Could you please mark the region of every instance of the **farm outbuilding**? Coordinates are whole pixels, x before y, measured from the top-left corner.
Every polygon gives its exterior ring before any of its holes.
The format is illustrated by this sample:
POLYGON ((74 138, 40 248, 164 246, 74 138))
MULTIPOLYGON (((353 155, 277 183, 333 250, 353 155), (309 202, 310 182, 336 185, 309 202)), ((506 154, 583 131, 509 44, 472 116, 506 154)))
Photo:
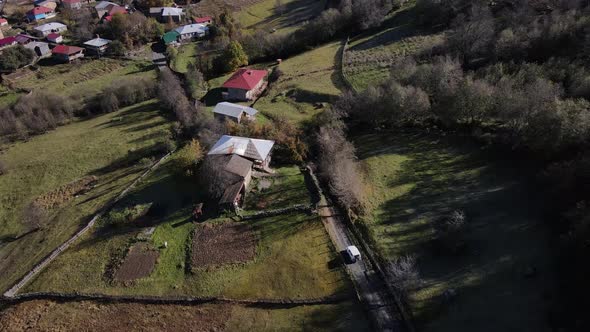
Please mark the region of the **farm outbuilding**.
POLYGON ((238 155, 252 161, 255 165, 263 167, 268 167, 271 160, 271 152, 275 141, 269 140, 248 138, 235 136, 223 135, 215 144, 208 153, 208 155, 238 155))
POLYGON ((217 104, 213 111, 214 117, 220 120, 228 119, 240 123, 244 119, 252 121, 255 120, 255 115, 259 112, 253 108, 237 104, 226 102, 222 102, 217 104))

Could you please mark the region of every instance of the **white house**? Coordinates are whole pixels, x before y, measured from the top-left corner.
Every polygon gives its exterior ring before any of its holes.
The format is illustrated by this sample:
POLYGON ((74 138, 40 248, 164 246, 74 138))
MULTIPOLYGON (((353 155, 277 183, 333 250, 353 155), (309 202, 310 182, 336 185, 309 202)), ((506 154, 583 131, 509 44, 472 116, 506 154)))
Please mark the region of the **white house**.
POLYGON ((217 104, 213 111, 214 117, 221 120, 228 119, 235 121, 239 124, 244 118, 250 120, 254 120, 255 116, 258 112, 256 109, 249 107, 241 105, 228 102, 222 102, 217 104))
POLYGON ((267 168, 271 160, 271 151, 275 142, 271 140, 257 139, 235 136, 223 135, 215 144, 208 153, 208 155, 229 155, 236 154, 254 162, 255 165, 259 165, 267 168))
POLYGON ((209 29, 206 25, 200 24, 191 24, 176 28, 175 31, 179 33, 179 38, 181 41, 186 40, 197 38, 202 38, 208 33, 209 29))
POLYGON ((83 44, 87 50, 97 55, 100 55, 106 52, 108 45, 113 41, 98 37, 97 38, 84 42, 83 44))
POLYGON ((61 33, 65 31, 67 31, 67 26, 61 23, 57 22, 52 22, 44 24, 38 26, 33 29, 35 33, 36 34, 41 37, 45 37, 50 34, 53 33, 61 33))
POLYGON ((185 14, 182 8, 172 7, 153 7, 149 9, 150 13, 150 16, 155 18, 159 21, 163 23, 173 22, 177 23, 181 22, 182 19, 185 14))

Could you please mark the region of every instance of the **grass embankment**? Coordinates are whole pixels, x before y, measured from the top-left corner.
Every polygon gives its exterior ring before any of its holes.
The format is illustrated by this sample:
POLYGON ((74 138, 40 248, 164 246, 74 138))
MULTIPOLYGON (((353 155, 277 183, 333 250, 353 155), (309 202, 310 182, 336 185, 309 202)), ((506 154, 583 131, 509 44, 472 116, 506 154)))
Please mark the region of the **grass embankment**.
POLYGON ((277 7, 277 0, 263 0, 241 9, 236 15, 236 17, 246 31, 252 32, 256 30, 261 30, 267 32, 282 33, 286 33, 294 31, 304 22, 316 16, 325 8, 326 0, 282 0, 282 6, 277 7))
POLYGON ((344 74, 349 82, 356 91, 361 91, 365 89, 371 84, 376 84, 388 78, 391 66, 396 59, 414 55, 427 50, 434 45, 440 44, 443 40, 443 33, 438 33, 420 30, 416 25, 412 6, 394 12, 384 23, 382 28, 377 32, 365 33, 351 39, 345 52, 343 64, 344 74))
MULTIPOLYGON (((150 241, 160 250, 160 256, 154 270, 149 277, 137 280, 134 285, 128 287, 112 285, 105 278, 105 272, 110 261, 134 239, 140 230, 136 227, 124 230, 109 232, 98 231, 85 237, 48 267, 29 287, 28 291, 43 290, 97 292, 112 294, 130 294, 220 296, 239 298, 312 298, 350 291, 351 289, 322 225, 318 217, 302 214, 288 215, 249 221, 258 239, 254 261, 241 264, 205 269, 194 267, 192 273, 187 272, 190 235, 195 226, 189 221, 192 204, 201 201, 201 190, 194 182, 175 174, 173 158, 151 175, 122 203, 128 205, 154 201, 162 212, 162 216, 151 221, 158 226, 150 241), (163 242, 168 242, 168 248, 163 248, 163 242), (70 275, 67 279, 62 278, 64 274, 70 275), (77 271, 73 275, 67 271, 77 271)), ((219 219, 206 221, 208 223, 224 221, 219 219)), ((296 184, 303 180, 291 180, 296 184)), ((297 186, 298 191, 305 190, 297 186)))
MULTIPOLYGON (((369 200, 372 204, 372 212, 365 220, 381 254, 388 259, 410 254, 416 255, 424 284, 410 293, 410 302, 418 323, 427 331, 456 331, 458 326, 465 331, 519 330, 538 331, 545 330, 548 300, 543 290, 550 291, 552 284, 552 254, 549 247, 549 241, 536 206, 541 203, 527 183, 528 177, 518 173, 519 163, 513 160, 492 161, 490 153, 464 143, 460 144, 450 138, 429 136, 423 134, 386 132, 356 137, 355 144, 371 185, 369 200), (463 209, 467 217, 464 236, 466 247, 465 252, 455 254, 440 252, 433 244, 435 221, 454 209, 463 209), (444 290, 455 289, 458 295, 446 304, 443 296, 444 290), (532 267, 538 272, 533 278, 525 278, 526 270, 532 267)), ((528 175, 532 175, 528 164, 528 175)))
POLYGON ((303 122, 311 119, 324 109, 315 104, 328 103, 338 96, 342 87, 341 77, 336 64, 341 46, 341 42, 333 42, 285 60, 278 66, 284 74, 278 81, 271 84, 266 92, 256 103, 254 107, 266 116, 271 118, 276 117, 283 117, 296 122, 303 122))
POLYGON ((104 58, 97 60, 85 60, 78 64, 59 64, 49 63, 45 66, 41 61, 39 64, 39 71, 34 75, 30 75, 18 80, 14 83, 14 87, 30 90, 35 89, 60 94, 81 102, 85 102, 96 96, 105 88, 118 79, 134 77, 149 77, 155 79, 156 73, 153 69, 152 63, 147 61, 128 61, 104 58))
POLYGON ((94 331, 118 331, 140 326, 145 331, 173 330, 184 331, 188 330, 209 331, 291 331, 295 330, 324 331, 368 331, 368 323, 362 311, 353 303, 345 303, 329 305, 300 306, 286 309, 273 309, 224 304, 205 304, 196 306, 174 305, 148 305, 133 303, 108 304, 88 301, 78 302, 30 301, 13 306, 0 313, 0 329, 10 331, 27 329, 38 330, 84 330, 90 327, 94 331))
POLYGON ((68 238, 98 210, 103 204, 116 195, 144 169, 134 160, 167 135, 168 122, 159 115, 158 104, 154 101, 148 101, 113 113, 66 125, 46 134, 33 137, 28 142, 21 142, 7 146, 1 158, 8 166, 7 174, 0 176, 0 237, 4 243, 0 244, 0 289, 5 289, 43 257, 68 238), (87 194, 74 198, 65 205, 50 212, 51 218, 42 230, 28 235, 16 241, 8 242, 8 238, 25 232, 31 227, 22 223, 24 209, 32 200, 63 185, 87 175, 95 175, 99 177, 98 185, 87 194))

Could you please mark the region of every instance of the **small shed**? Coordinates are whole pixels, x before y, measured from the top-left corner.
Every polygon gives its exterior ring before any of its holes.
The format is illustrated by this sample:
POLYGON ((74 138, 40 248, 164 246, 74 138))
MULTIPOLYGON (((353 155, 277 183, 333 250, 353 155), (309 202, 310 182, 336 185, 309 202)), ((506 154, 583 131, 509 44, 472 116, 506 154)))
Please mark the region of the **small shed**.
POLYGON ((87 50, 94 54, 99 55, 103 54, 107 51, 108 46, 112 41, 108 39, 98 37, 87 41, 83 43, 87 50))
POLYGON ((241 105, 228 102, 222 102, 217 104, 213 111, 214 117, 220 120, 228 119, 240 123, 244 119, 251 120, 255 120, 255 117, 258 112, 256 109, 249 107, 241 105))
POLYGON ((54 43, 59 44, 63 42, 63 38, 60 34, 56 33, 51 33, 46 36, 47 41, 54 43))
POLYGON ((162 37, 164 44, 168 45, 172 44, 176 44, 180 35, 178 32, 173 30, 173 31, 166 32, 162 37))

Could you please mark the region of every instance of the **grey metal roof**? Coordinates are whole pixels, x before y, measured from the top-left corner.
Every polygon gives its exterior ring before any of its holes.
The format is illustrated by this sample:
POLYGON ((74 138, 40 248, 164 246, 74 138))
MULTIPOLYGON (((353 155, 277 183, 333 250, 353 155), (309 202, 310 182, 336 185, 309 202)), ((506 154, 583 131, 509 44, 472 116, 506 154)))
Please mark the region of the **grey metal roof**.
POLYGON ((101 47, 106 45, 112 42, 111 40, 100 38, 94 38, 96 39, 89 40, 83 43, 85 45, 95 47, 101 47))
POLYGON ((67 26, 61 23, 57 22, 51 22, 49 23, 43 24, 36 27, 33 29, 35 30, 43 32, 55 30, 59 30, 65 28, 67 28, 67 26))
POLYGON ((242 157, 238 155, 232 155, 225 167, 226 171, 237 175, 245 178, 251 170, 253 163, 249 160, 242 157))
POLYGON ((211 149, 208 153, 208 155, 221 155, 236 154, 252 160, 265 160, 270 153, 275 142, 270 140, 257 139, 233 136, 223 135, 211 149))
POLYGON ((186 25, 176 28, 175 31, 182 35, 183 34, 195 33, 202 34, 203 34, 210 29, 205 25, 201 24, 189 24, 191 25, 186 25))
POLYGON ((239 119, 244 112, 249 115, 252 116, 258 113, 258 111, 250 107, 245 106, 237 104, 226 102, 222 102, 217 104, 213 111, 215 113, 224 115, 232 117, 239 119))

